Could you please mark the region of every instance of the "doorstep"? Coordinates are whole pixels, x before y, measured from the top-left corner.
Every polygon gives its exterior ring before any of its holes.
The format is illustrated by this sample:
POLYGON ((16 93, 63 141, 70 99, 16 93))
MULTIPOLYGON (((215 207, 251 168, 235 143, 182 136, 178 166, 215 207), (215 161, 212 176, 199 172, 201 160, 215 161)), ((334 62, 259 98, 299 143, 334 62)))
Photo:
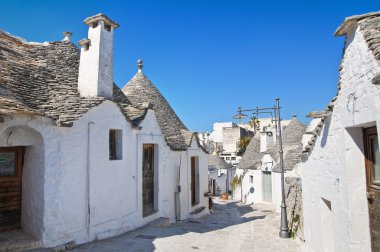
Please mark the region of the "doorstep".
POLYGON ((35 249, 41 247, 41 242, 31 236, 23 231, 24 230, 18 229, 20 230, 14 230, 0 233, 0 252, 19 251, 24 250, 35 249))

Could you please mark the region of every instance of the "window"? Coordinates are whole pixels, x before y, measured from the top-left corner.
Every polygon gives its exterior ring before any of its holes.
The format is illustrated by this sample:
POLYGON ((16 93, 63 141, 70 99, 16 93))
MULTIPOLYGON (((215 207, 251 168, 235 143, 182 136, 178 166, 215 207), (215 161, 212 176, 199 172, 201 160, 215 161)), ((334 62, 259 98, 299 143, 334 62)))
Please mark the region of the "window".
POLYGON ((109 160, 121 160, 122 158, 122 131, 120 130, 111 129, 109 132, 109 160))
POLYGON ((249 178, 251 184, 253 184, 253 176, 251 174, 249 178))
POLYGON ((236 157, 231 157, 231 160, 235 161, 236 159, 236 157))

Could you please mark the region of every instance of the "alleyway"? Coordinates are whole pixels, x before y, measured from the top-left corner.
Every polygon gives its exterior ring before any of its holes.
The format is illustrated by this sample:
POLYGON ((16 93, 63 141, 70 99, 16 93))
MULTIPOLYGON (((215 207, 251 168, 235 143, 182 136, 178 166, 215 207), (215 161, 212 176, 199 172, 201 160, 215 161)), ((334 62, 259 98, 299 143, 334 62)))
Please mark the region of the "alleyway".
MULTIPOLYGON (((160 225, 153 223, 144 227, 117 237, 91 243, 76 247, 73 251, 143 251, 233 251, 258 251, 262 252, 269 251, 279 251, 290 252, 299 251, 299 245, 294 239, 282 239, 278 238, 279 216, 276 217, 270 205, 256 205, 248 206, 232 201, 221 201, 214 199, 214 213, 199 219, 183 221, 172 225, 160 225)), ((46 250, 32 250, 35 251, 48 251, 46 250)))

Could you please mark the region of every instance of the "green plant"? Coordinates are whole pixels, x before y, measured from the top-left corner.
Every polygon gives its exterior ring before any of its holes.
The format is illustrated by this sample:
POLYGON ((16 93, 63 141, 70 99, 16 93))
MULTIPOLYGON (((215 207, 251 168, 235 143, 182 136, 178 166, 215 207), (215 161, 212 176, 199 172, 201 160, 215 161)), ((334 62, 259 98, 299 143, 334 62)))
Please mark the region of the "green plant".
POLYGON ((246 136, 245 137, 241 137, 237 143, 236 145, 237 147, 237 155, 241 156, 242 155, 245 153, 246 149, 249 144, 251 140, 251 138, 246 136))
POLYGON ((230 183, 233 190, 234 192, 238 185, 239 187, 240 185, 241 197, 241 202, 243 199, 243 189, 241 185, 246 173, 247 173, 247 169, 246 168, 240 176, 236 175, 232 178, 230 183))
POLYGON ((258 130, 260 127, 260 123, 259 119, 255 117, 251 117, 249 122, 248 123, 250 126, 256 130, 258 130))
POLYGON ((239 186, 241 184, 242 180, 242 175, 239 176, 235 175, 231 180, 231 182, 230 183, 233 190, 234 191, 236 190, 237 186, 239 186))
POLYGON ((293 239, 297 236, 297 232, 299 228, 300 224, 300 216, 301 215, 297 214, 293 216, 292 223, 291 232, 291 236, 293 239))

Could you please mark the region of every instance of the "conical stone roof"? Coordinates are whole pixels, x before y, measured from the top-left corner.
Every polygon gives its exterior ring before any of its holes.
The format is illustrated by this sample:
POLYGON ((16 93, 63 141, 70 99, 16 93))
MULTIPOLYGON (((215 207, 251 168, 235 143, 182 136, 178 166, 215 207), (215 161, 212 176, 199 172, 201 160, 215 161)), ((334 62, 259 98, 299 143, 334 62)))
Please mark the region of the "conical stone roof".
POLYGON ((190 132, 178 117, 167 101, 159 91, 146 76, 142 73, 141 69, 142 67, 141 62, 139 62, 139 71, 135 75, 122 89, 132 104, 136 105, 144 103, 148 103, 151 104, 156 115, 158 122, 168 144, 173 150, 186 150, 190 145, 194 133, 190 132))
POLYGON ((226 161, 217 154, 215 153, 213 153, 213 154, 209 156, 209 160, 208 164, 209 170, 216 169, 228 169, 232 167, 232 165, 227 163, 226 161))
POLYGON ((119 107, 125 118, 133 124, 139 124, 146 114, 146 108, 133 106, 119 88, 114 83, 113 90, 113 97, 109 98, 99 97, 81 97, 78 91, 78 77, 80 57, 80 51, 70 40, 45 43, 30 43, 20 38, 0 30, 0 122, 3 117, 11 116, 15 114, 34 114, 46 117, 52 119, 58 127, 70 127, 80 118, 92 108, 97 106, 108 100, 115 103, 119 107))
MULTIPOLYGON (((293 117, 290 122, 285 128, 282 133, 282 139, 284 155, 284 165, 286 170, 291 170, 301 161, 302 149, 302 137, 306 130, 306 126, 301 123, 296 117, 293 117)), ((261 161, 264 155, 268 154, 275 160, 276 164, 272 169, 275 172, 279 172, 280 168, 279 163, 280 163, 279 158, 280 158, 278 148, 279 148, 278 140, 274 145, 268 146, 266 151, 260 153, 260 138, 257 134, 250 142, 238 166, 239 169, 258 169, 261 161)))

